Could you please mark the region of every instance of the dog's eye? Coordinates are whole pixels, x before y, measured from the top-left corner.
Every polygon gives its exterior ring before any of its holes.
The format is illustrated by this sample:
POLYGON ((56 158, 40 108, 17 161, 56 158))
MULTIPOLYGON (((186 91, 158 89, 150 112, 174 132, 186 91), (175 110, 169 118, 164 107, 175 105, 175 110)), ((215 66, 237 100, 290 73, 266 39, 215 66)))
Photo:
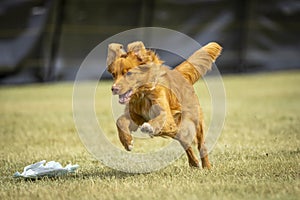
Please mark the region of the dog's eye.
POLYGON ((113 78, 115 78, 116 74, 114 73, 112 73, 113 78))
POLYGON ((133 73, 129 71, 125 74, 128 76, 129 76, 133 73))

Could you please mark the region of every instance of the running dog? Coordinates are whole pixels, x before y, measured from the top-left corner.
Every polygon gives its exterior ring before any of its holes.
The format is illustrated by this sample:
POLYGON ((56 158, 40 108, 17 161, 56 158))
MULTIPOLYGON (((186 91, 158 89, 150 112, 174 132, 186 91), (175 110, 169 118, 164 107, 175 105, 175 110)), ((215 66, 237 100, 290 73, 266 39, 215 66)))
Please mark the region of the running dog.
POLYGON ((193 85, 200 77, 204 76, 207 71, 211 69, 212 64, 221 53, 221 46, 213 42, 208 44, 197 51, 193 54, 184 62, 172 70, 162 64, 163 63, 154 52, 145 48, 142 42, 135 42, 128 45, 126 53, 121 44, 114 43, 109 45, 108 58, 107 57, 108 70, 112 75, 114 79, 114 83, 112 87, 112 93, 119 96, 119 103, 126 105, 124 114, 117 119, 117 126, 120 140, 126 150, 130 151, 133 147, 133 140, 131 132, 136 130, 140 127, 141 131, 153 137, 155 136, 170 137, 178 140, 186 152, 190 166, 199 167, 200 164, 191 147, 192 142, 195 140, 199 151, 203 168, 211 168, 207 151, 204 142, 204 127, 203 114, 197 97, 194 90, 193 85))

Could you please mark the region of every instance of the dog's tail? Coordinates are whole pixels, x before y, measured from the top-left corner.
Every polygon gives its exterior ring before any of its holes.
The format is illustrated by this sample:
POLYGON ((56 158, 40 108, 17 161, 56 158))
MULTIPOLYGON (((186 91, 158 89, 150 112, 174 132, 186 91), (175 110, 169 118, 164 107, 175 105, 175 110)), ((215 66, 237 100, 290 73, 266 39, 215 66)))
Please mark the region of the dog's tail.
POLYGON ((205 75, 207 71, 211 70, 212 64, 217 58, 220 54, 222 50, 221 46, 215 42, 211 42, 201 48, 192 54, 187 60, 176 67, 175 70, 179 71, 183 76, 185 78, 192 84, 193 84, 203 76, 205 75))

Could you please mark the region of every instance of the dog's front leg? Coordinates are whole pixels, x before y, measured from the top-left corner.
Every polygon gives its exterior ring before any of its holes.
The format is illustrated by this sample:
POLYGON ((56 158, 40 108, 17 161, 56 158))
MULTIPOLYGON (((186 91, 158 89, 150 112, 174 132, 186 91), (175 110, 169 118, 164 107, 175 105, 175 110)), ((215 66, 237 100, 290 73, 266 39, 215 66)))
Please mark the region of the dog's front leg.
POLYGON ((156 104, 151 107, 149 114, 151 119, 147 122, 143 123, 141 127, 141 131, 145 133, 150 135, 151 137, 156 136, 161 136, 161 135, 173 137, 175 136, 178 129, 173 117, 170 111, 168 106, 164 107, 163 105, 156 104))
POLYGON ((128 114, 124 114, 117 119, 117 126, 119 138, 126 150, 131 151, 133 148, 133 138, 131 134, 132 131, 136 131, 138 127, 132 120, 128 114))

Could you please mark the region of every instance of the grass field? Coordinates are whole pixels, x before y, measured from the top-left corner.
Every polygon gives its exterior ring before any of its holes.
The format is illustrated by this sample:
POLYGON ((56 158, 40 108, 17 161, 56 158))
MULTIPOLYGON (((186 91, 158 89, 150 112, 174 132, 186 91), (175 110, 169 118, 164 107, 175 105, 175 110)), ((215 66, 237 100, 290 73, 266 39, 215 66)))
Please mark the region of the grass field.
MULTIPOLYGON (((222 133, 210 156, 213 166, 212 170, 192 169, 188 167, 186 156, 182 157, 169 166, 158 171, 146 174, 129 174, 117 171, 104 166, 91 155, 87 151, 81 142, 75 128, 72 112, 72 83, 64 83, 44 85, 12 86, 0 86, 0 93, 0 140, 0 199, 145 199, 297 199, 300 195, 300 71, 291 71, 278 73, 231 76, 223 76, 227 95, 227 113, 226 122, 222 133), (55 160, 65 165, 69 163, 81 165, 76 174, 54 179, 45 178, 34 181, 29 181, 11 178, 14 172, 23 170, 24 166, 44 159, 48 161, 55 160)), ((97 91, 97 115, 100 121, 104 121, 107 126, 104 127, 112 143, 120 147, 114 123, 106 107, 101 107, 103 101, 111 101, 111 95, 109 90, 110 82, 99 83, 97 91)), ((210 114, 209 97, 203 83, 199 82, 196 86, 205 115, 208 124, 210 114)), ((135 142, 135 151, 149 151, 154 144, 162 145, 169 140, 157 139, 135 142)))

